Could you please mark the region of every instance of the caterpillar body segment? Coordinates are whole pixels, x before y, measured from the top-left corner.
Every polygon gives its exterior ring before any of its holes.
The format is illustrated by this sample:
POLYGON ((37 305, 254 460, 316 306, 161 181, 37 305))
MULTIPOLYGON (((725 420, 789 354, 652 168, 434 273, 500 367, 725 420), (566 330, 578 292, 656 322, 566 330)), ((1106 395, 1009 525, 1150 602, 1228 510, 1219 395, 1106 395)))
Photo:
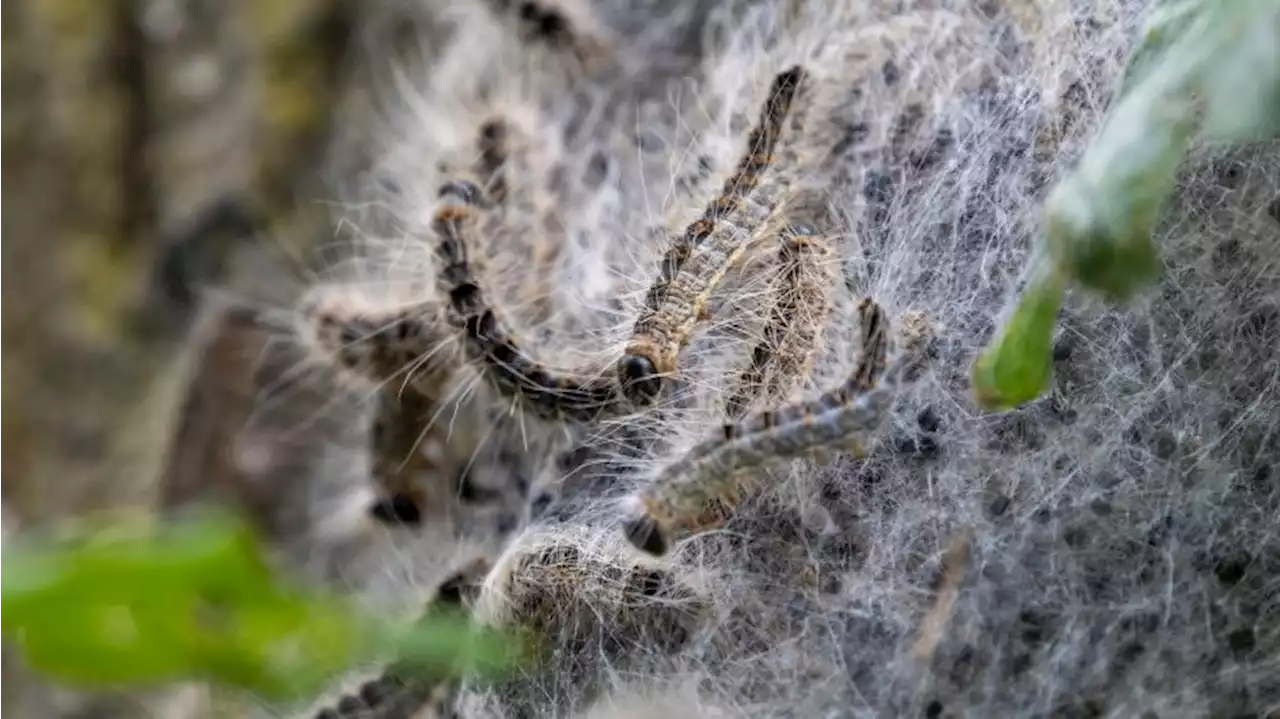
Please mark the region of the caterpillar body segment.
POLYGON ((859 308, 864 320, 862 338, 867 344, 856 367, 844 382, 816 398, 752 415, 740 423, 724 425, 720 434, 696 445, 631 500, 623 530, 630 544, 658 557, 666 552, 675 542, 723 522, 746 495, 759 488, 761 473, 749 471, 776 460, 795 458, 821 450, 851 448, 860 455, 864 440, 886 421, 899 391, 922 360, 930 331, 921 318, 904 327, 904 348, 891 365, 885 366, 888 349, 887 324, 882 308, 866 299, 859 308))
POLYGON ((664 377, 675 370, 677 355, 687 342, 695 325, 705 315, 707 298, 719 285, 728 269, 738 262, 746 249, 747 233, 739 227, 723 228, 723 221, 738 210, 748 196, 760 183, 762 175, 774 163, 774 155, 783 126, 806 75, 802 67, 794 66, 775 77, 757 123, 748 136, 747 149, 733 174, 725 182, 720 193, 705 209, 702 217, 691 224, 677 237, 660 262, 658 276, 648 291, 640 314, 634 326, 632 339, 617 366, 619 382, 628 398, 637 406, 651 406, 661 393, 664 377))
MULTIPOLYGON (((393 661, 379 676, 361 684, 356 692, 344 695, 311 715, 311 719, 412 719, 425 716, 443 716, 454 698, 458 683, 450 680, 429 682, 416 678, 411 667, 402 661, 393 661)), ((434 598, 427 604, 420 621, 443 611, 467 611, 474 602, 484 578, 492 566, 485 558, 479 558, 466 564, 438 585, 434 598)))
MULTIPOLYGON (((871 299, 865 298, 858 304, 860 358, 848 381, 853 391, 866 391, 876 386, 885 373, 891 346, 890 323, 884 310, 871 299)), ((908 342, 903 348, 908 354, 903 356, 903 360, 916 361, 924 348, 908 342)), ((901 333, 904 337, 911 337, 912 332, 926 333, 932 331, 926 326, 915 330, 912 322, 903 322, 901 333)), ((908 313, 907 317, 914 317, 915 313, 908 313)))
MULTIPOLYGON (((823 330, 831 312, 830 291, 836 279, 831 275, 832 251, 822 237, 807 225, 794 225, 784 234, 778 260, 781 270, 781 283, 764 329, 764 338, 753 349, 751 363, 740 375, 733 394, 726 404, 726 414, 732 421, 741 418, 757 395, 763 393, 771 405, 785 401, 802 381, 809 376, 823 330)), ((870 346, 864 341, 862 347, 870 346)))
POLYGON ((689 452, 698 458, 715 449, 717 444, 753 437, 764 437, 782 428, 814 420, 830 412, 847 406, 861 395, 874 389, 885 374, 887 359, 891 348, 888 319, 883 309, 871 299, 864 299, 859 304, 860 331, 859 338, 860 356, 855 366, 844 382, 812 399, 804 400, 752 415, 739 422, 724 424, 721 435, 697 445, 689 452))
POLYGON ((472 251, 479 243, 476 234, 476 208, 486 203, 479 187, 468 181, 455 181, 445 184, 440 191, 441 204, 433 220, 441 290, 445 296, 448 320, 461 331, 468 355, 482 364, 488 375, 506 395, 521 398, 533 412, 545 418, 587 423, 602 416, 624 413, 629 409, 613 378, 607 376, 591 377, 556 373, 531 359, 501 321, 480 285, 477 270, 471 259, 472 251))
MULTIPOLYGON (((639 497, 638 515, 626 524, 627 538, 638 548, 660 556, 675 542, 709 527, 708 518, 716 524, 728 516, 744 497, 759 489, 760 474, 749 471, 775 461, 799 457, 816 450, 853 445, 859 451, 866 436, 878 429, 886 418, 895 398, 893 390, 885 386, 859 396, 844 405, 836 405, 818 414, 802 414, 794 421, 748 433, 743 429, 725 430, 725 436, 733 435, 732 439, 716 438, 699 445, 685 457, 670 466, 639 497)), ((753 418, 757 427, 772 422, 775 413, 767 412, 753 418)))
POLYGON ((322 354, 343 370, 376 384, 408 385, 422 394, 435 398, 442 393, 449 375, 449 361, 442 351, 447 345, 437 328, 434 310, 422 304, 386 309, 360 306, 342 292, 323 291, 306 298, 299 305, 303 336, 322 354))

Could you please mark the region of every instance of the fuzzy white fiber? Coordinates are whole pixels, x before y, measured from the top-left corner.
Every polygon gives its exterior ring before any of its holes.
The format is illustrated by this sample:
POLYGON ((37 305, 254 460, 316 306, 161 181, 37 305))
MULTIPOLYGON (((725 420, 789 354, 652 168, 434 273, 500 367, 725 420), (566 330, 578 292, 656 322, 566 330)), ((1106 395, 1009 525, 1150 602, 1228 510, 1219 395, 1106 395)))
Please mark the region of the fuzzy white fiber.
MULTIPOLYGON (((771 170, 741 222, 757 222, 786 195, 833 248, 841 276, 812 377, 799 378, 797 399, 838 381, 856 360, 855 300, 871 295, 895 318, 923 310, 938 332, 936 357, 861 459, 839 456, 768 467, 764 493, 751 495, 726 526, 687 540, 660 561, 639 557, 618 528, 624 499, 719 423, 724 401, 762 331, 762 302, 777 281, 769 246, 727 277, 682 358, 675 388, 655 410, 576 428, 534 418, 464 364, 453 381, 446 442, 497 487, 521 474, 533 487, 501 532, 478 519, 466 527, 380 528, 351 513, 339 529, 317 504, 312 554, 341 551, 339 581, 365 597, 410 611, 455 567, 478 552, 497 560, 474 609, 482 622, 535 624, 556 640, 552 661, 498 687, 464 686, 453 703, 462 717, 1238 717, 1280 716, 1280 150, 1274 142, 1231 152, 1199 147, 1184 170, 1157 234, 1165 271, 1157 286, 1123 308, 1075 292, 1060 317, 1051 392, 1007 414, 982 413, 970 398, 969 367, 1013 307, 1038 230, 1044 196, 1096 132, 1144 9, 1141 0, 957 1, 939 0, 769 0, 711 3, 544 0, 571 21, 576 50, 530 37, 519 10, 438 2, 417 11, 434 23, 418 58, 385 80, 380 159, 342 201, 356 252, 325 276, 387 303, 437 302, 431 221, 440 185, 475 164, 479 123, 500 116, 514 129, 504 175, 508 201, 482 218, 483 283, 533 358, 549 367, 611 373, 667 243, 700 215, 734 167, 773 75, 799 63, 811 73, 771 170)), ((334 449, 323 480, 346 498, 369 491, 361 442, 334 449)))

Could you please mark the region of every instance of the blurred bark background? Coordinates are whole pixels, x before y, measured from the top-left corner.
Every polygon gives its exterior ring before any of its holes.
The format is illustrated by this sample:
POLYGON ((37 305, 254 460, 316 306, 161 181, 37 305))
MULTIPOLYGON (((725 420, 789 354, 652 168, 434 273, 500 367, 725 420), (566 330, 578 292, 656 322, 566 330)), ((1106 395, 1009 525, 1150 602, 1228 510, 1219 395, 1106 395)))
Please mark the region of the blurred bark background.
MULTIPOLYGON (((169 440, 187 402, 234 402, 252 397, 252 391, 213 391, 184 399, 192 354, 185 346, 201 313, 201 287, 298 282, 310 249, 334 238, 328 201, 335 199, 334 185, 354 176, 365 159, 362 130, 376 109, 369 94, 370 46, 381 63, 392 57, 398 38, 423 38, 410 9, 386 0, 28 0, 3 3, 3 489, 5 532, 105 508, 154 507, 169 440), (283 266, 294 277, 272 278, 283 266)), ((3 709, 15 716, 87 716, 140 715, 134 698, 72 697, 41 690, 6 657, 3 709)), ((194 374, 224 372, 204 384, 231 390, 245 382, 244 362, 218 361, 194 374)), ((179 459, 215 472, 226 442, 179 459)), ((239 342, 232 357, 251 356, 262 335, 246 332, 211 347, 239 342)), ((183 425, 182 430, 215 435, 221 428, 183 425)))

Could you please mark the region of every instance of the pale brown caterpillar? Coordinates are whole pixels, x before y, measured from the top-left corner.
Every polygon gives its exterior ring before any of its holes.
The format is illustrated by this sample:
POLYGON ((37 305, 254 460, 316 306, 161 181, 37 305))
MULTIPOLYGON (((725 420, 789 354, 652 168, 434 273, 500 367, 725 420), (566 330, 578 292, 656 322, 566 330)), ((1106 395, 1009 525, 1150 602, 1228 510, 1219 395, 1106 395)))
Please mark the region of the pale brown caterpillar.
POLYGON ((725 521, 744 496, 758 488, 761 474, 750 471, 768 462, 801 456, 825 448, 849 448, 860 454, 866 437, 877 430, 887 418, 897 394, 922 361, 932 332, 920 317, 910 316, 902 331, 904 348, 886 369, 889 348, 888 321, 882 308, 868 298, 860 304, 862 355, 846 381, 814 398, 753 415, 741 422, 723 425, 721 433, 694 446, 629 501, 623 531, 629 543, 652 555, 664 555, 675 542, 725 521))
POLYGON ((820 336, 831 313, 830 291, 836 280, 832 275, 832 250, 825 240, 812 227, 796 224, 784 231, 778 261, 781 270, 780 281, 764 330, 764 337, 753 349, 751 363, 739 376, 733 393, 726 403, 726 415, 731 420, 740 419, 757 396, 762 394, 771 405, 786 401, 799 383, 809 376, 819 345, 820 336))
POLYGON ((796 65, 775 77, 757 123, 748 137, 747 149, 734 174, 726 180, 719 195, 707 206, 702 217, 690 225, 676 238, 659 265, 659 274, 647 294, 642 311, 634 326, 632 338, 617 365, 617 371, 622 391, 637 406, 648 406, 656 401, 663 387, 663 376, 675 371, 678 354, 688 342, 697 323, 705 318, 707 300, 720 284, 726 272, 739 261, 749 246, 748 238, 740 228, 723 225, 722 221, 737 211, 750 193, 759 185, 762 175, 774 162, 774 155, 783 126, 806 76, 805 69, 796 65))
POLYGON ((439 265, 439 285, 447 300, 447 318, 463 335, 463 340, 469 354, 483 364, 489 375, 504 393, 524 399, 530 409, 541 416, 579 422, 588 422, 602 415, 627 411, 613 378, 605 376, 584 376, 556 373, 530 358, 499 316, 483 290, 472 255, 479 242, 476 232, 476 210, 488 203, 479 187, 470 181, 453 181, 440 189, 441 204, 433 221, 439 265))
MULTIPOLYGON (((676 358, 700 320, 705 319, 707 298, 718 288, 729 269, 739 263, 753 243, 745 230, 721 221, 740 210, 747 196, 760 184, 762 173, 772 165, 780 134, 806 75, 798 65, 775 77, 759 119, 748 138, 748 147, 736 170, 699 220, 690 225, 668 250, 646 298, 628 347, 616 364, 614 378, 601 373, 557 372, 534 360, 500 316, 500 310, 489 301, 476 259, 480 245, 477 213, 491 206, 492 200, 477 183, 460 179, 444 183, 439 193, 441 203, 431 226, 435 235, 439 284, 450 323, 460 330, 469 355, 480 362, 487 373, 505 394, 521 398, 529 409, 541 417, 584 423, 646 407, 658 400, 664 376, 674 370, 676 358)), ((492 138, 481 143, 482 149, 497 142, 492 138)))

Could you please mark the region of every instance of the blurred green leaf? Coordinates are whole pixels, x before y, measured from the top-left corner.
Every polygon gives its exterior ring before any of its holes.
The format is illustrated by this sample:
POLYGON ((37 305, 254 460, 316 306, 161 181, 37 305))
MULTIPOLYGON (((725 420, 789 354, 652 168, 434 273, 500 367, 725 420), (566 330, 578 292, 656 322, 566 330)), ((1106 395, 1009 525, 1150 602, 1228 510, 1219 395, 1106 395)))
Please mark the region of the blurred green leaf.
POLYGON ((1280 135, 1280 3, 1273 0, 1232 0, 1223 4, 1219 12, 1210 14, 1210 19, 1218 21, 1206 32, 1212 32, 1211 51, 1201 74, 1200 87, 1206 106, 1200 138, 1212 142, 1250 141, 1280 135))
POLYGON ((1040 395, 1048 385, 1052 375, 1052 334, 1065 289, 1064 278, 1046 267, 1028 286, 1013 315, 994 344, 987 348, 973 367, 971 379, 976 400, 983 409, 995 411, 1010 409, 1040 395))
POLYGON ((1101 130, 1080 161, 1078 168, 1055 188, 1047 202, 1046 242, 1056 262, 1073 280, 1114 300, 1125 300, 1159 276, 1159 259, 1151 236, 1163 204, 1172 191, 1179 167, 1193 139, 1244 141, 1280 127, 1280 4, 1272 0, 1180 0, 1163 3, 1152 11, 1139 46, 1133 53, 1116 99, 1101 130))
POLYGON ((1158 276, 1160 262, 1151 236, 1160 210, 1175 181, 1177 170, 1193 136, 1194 104, 1187 92, 1192 66, 1185 58, 1169 62, 1185 39, 1158 56, 1165 62, 1147 68, 1113 107, 1103 127, 1081 159, 1077 169, 1056 186, 1046 202, 1046 244, 1056 265, 1074 280, 1113 299, 1126 299, 1158 276))
POLYGON ((269 699, 289 699, 315 693, 327 679, 356 662, 403 650, 416 675, 428 680, 471 672, 493 672, 510 666, 521 656, 511 637, 472 628, 463 616, 434 614, 406 629, 391 622, 362 615, 346 602, 314 592, 303 592, 276 579, 250 529, 230 516, 206 513, 183 522, 166 525, 138 522, 83 527, 71 537, 22 537, 3 548, 3 629, 5 637, 24 651, 31 667, 55 679, 87 687, 147 686, 182 680, 201 679, 249 691, 269 699))
POLYGON ((92 684, 110 684, 138 681, 175 680, 186 670, 183 656, 175 657, 173 649, 181 629, 175 623, 162 621, 153 610, 133 608, 127 605, 107 606, 80 609, 62 604, 52 604, 50 610, 62 610, 59 622, 42 622, 35 631, 29 626, 24 628, 22 643, 32 667, 70 681, 92 684))
POLYGON ((452 678, 466 674, 482 677, 493 677, 535 658, 538 647, 535 637, 518 634, 498 632, 492 629, 470 625, 460 612, 438 610, 419 620, 414 630, 395 638, 397 670, 404 675, 452 678))
POLYGON ((1067 283, 1075 282, 1114 301, 1125 301, 1157 278, 1162 268, 1152 236, 1161 212, 1174 187, 1179 167, 1194 140, 1244 142, 1280 132, 1280 3, 1275 0, 1166 0, 1151 9, 1105 122, 1075 169, 1054 188, 1047 200, 1043 245, 1062 279, 1045 279, 1029 290, 1006 328, 973 366, 974 398, 987 409, 1007 409, 1034 398, 1047 386, 1051 374, 1047 341, 1067 283))
POLYGON ((1166 0, 1157 3, 1149 9, 1135 47, 1129 58, 1116 91, 1117 101, 1124 97, 1164 62, 1172 46, 1180 39, 1186 36, 1188 31, 1201 16, 1206 6, 1205 0, 1166 0))

